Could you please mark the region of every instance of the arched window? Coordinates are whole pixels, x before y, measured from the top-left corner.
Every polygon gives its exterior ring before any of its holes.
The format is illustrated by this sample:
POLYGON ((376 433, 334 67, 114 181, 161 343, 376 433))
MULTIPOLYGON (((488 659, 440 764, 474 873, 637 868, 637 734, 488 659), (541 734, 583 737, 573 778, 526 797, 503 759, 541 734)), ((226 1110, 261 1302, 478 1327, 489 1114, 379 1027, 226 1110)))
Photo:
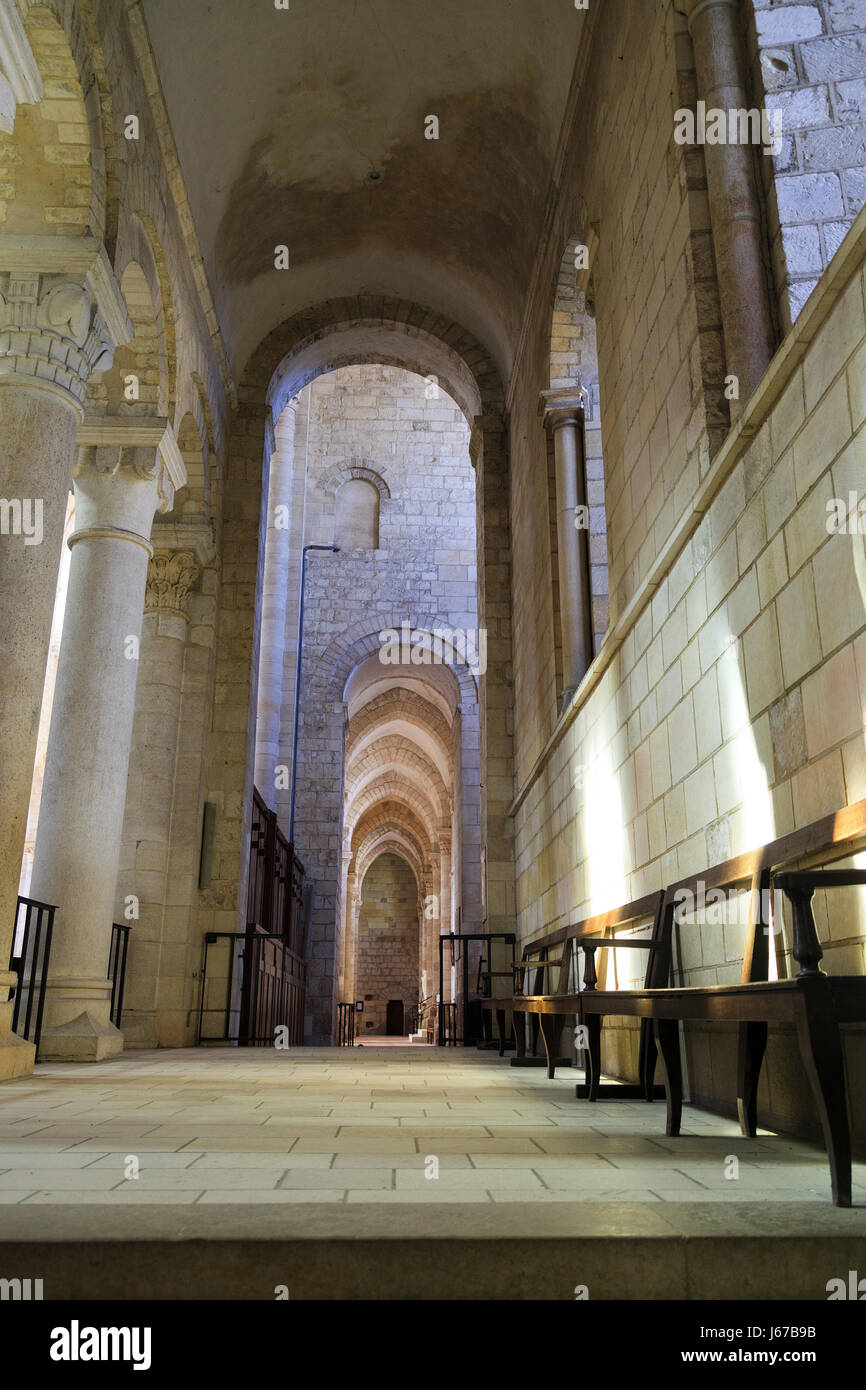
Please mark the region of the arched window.
POLYGON ((592 259, 597 239, 591 231, 586 240, 576 235, 569 240, 561 262, 554 297, 550 345, 550 387, 544 392, 545 418, 551 429, 548 454, 551 539, 553 554, 554 636, 562 697, 567 704, 588 663, 600 647, 608 624, 609 596, 607 543, 598 359, 592 285, 592 259), (568 429, 578 430, 579 439, 564 440, 568 429), (558 447, 554 442, 557 429, 564 430, 558 447), (580 531, 579 543, 572 534, 572 525, 580 531), (578 471, 575 478, 567 476, 568 468, 578 471), (564 543, 568 554, 560 554, 564 543), (563 594, 563 582, 570 588, 563 594))
POLYGON ((350 478, 338 488, 335 498, 334 531, 334 543, 344 549, 377 549, 379 541, 379 492, 373 484, 362 479, 350 478))

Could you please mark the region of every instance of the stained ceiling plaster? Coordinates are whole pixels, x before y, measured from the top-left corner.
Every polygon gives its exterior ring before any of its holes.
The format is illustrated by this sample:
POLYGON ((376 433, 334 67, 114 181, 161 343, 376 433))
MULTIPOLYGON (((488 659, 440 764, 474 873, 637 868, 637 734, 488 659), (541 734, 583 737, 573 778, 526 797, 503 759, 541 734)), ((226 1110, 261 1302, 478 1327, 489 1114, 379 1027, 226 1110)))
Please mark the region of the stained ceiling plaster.
POLYGON ((325 299, 364 292, 408 298, 458 321, 487 347, 507 377, 544 211, 545 197, 583 19, 570 0, 291 0, 287 11, 265 0, 143 0, 146 19, 217 312, 237 379, 261 338, 293 313, 325 299), (290 269, 274 269, 274 247, 289 247, 290 269), (426 116, 439 118, 439 140, 424 139, 426 116))

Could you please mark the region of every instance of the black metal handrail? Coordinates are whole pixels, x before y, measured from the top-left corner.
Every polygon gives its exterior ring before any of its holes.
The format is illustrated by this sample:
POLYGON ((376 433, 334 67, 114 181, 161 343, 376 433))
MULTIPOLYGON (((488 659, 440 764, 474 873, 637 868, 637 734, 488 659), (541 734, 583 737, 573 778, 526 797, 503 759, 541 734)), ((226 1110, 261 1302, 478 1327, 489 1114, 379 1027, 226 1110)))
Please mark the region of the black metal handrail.
POLYGON ((457 1003, 441 1001, 439 1005, 439 1046, 449 1045, 456 1046, 458 1041, 457 1018, 457 1003))
POLYGON ((109 956, 108 977, 111 982, 110 1020, 119 1030, 121 1025, 125 987, 127 956, 131 923, 113 923, 109 956))
POLYGON ((35 1045, 37 1057, 40 1042, 50 950, 56 907, 33 899, 18 896, 9 968, 18 977, 13 996, 12 1031, 35 1045))
POLYGON ((353 1047, 355 1035, 355 1002, 339 1002, 338 1007, 338 1046, 344 1046, 353 1047))

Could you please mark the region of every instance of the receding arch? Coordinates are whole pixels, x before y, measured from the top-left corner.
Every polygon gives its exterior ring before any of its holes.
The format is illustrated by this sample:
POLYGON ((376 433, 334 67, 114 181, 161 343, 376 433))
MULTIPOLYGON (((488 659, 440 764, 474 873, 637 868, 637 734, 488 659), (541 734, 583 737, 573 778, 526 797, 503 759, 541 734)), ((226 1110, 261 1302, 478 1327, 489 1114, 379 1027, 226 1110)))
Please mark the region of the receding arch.
MULTIPOLYGON (((609 603, 608 552, 597 335, 592 280, 592 258, 597 239, 591 227, 584 233, 574 233, 569 238, 559 264, 552 305, 549 360, 549 386, 552 391, 570 391, 579 393, 584 412, 583 439, 585 496, 588 509, 588 555, 592 628, 594 650, 598 651, 608 625, 609 603)), ((555 545, 554 526, 551 544, 555 545)))
POLYGON ((210 516, 209 479, 208 456, 201 423, 192 412, 187 412, 180 424, 177 433, 178 446, 183 457, 187 475, 187 485, 175 494, 172 516, 188 521, 208 521, 210 516))
POLYGON ((145 212, 131 212, 124 218, 122 244, 115 269, 121 283, 129 262, 136 262, 143 272, 148 285, 156 325, 159 356, 159 388, 157 402, 159 414, 171 420, 175 417, 178 393, 176 321, 167 262, 153 220, 145 212))
POLYGON ((471 425, 479 414, 502 414, 504 403, 502 381, 490 355, 474 337, 452 320, 411 302, 390 297, 361 295, 353 299, 331 299, 294 315, 265 338, 250 359, 244 378, 250 389, 262 392, 276 420, 287 402, 315 377, 340 366, 372 361, 398 366, 431 379, 431 390, 440 385, 456 401, 471 425))
POLYGON ((126 265, 120 280, 121 293, 127 308, 133 331, 132 340, 116 349, 112 367, 100 377, 91 377, 87 389, 87 412, 92 415, 135 416, 150 418, 161 415, 160 405, 165 403, 165 377, 161 370, 160 334, 158 320, 158 304, 154 302, 150 282, 140 262, 131 259, 126 265))
MULTIPOLYGON (((459 808, 449 829, 431 806, 422 837, 437 847, 443 874, 444 919, 471 925, 482 921, 482 844, 488 845, 484 862, 495 864, 498 883, 513 881, 513 847, 506 818, 511 791, 497 769, 510 764, 512 705, 507 427, 501 378, 487 349, 457 323, 424 307, 391 297, 362 295, 313 305, 268 334, 249 359, 239 390, 240 408, 231 423, 233 468, 224 483, 224 536, 247 575, 261 575, 269 500, 264 493, 274 449, 274 422, 307 382, 339 365, 389 364, 428 379, 430 391, 445 390, 470 424, 469 457, 475 470, 478 597, 477 625, 486 630, 485 613, 490 612, 490 643, 486 670, 474 672, 449 651, 441 668, 420 665, 409 671, 381 666, 368 699, 394 688, 396 680, 421 697, 425 691, 451 731, 451 747, 462 778, 459 808), (454 694, 433 683, 441 675, 452 682, 454 694)), ((336 780, 307 759, 303 733, 298 758, 295 827, 309 826, 316 843, 330 847, 307 865, 317 886, 311 926, 320 962, 308 996, 308 1038, 327 1039, 331 1034, 342 944, 345 878, 349 848, 344 835, 342 769, 349 680, 358 664, 379 653, 381 627, 398 627, 408 617, 402 604, 390 614, 377 606, 374 631, 368 618, 332 624, 329 645, 304 657, 301 729, 313 726, 341 771, 336 780)), ((222 607, 227 631, 237 634, 219 650, 214 680, 248 688, 251 707, 258 708, 255 676, 260 670, 260 625, 254 615, 264 589, 261 580, 230 587, 222 607)), ((239 726, 224 739, 225 783, 235 789, 227 799, 225 830, 237 847, 237 879, 227 873, 216 886, 244 900, 256 748, 250 725, 239 726)), ((410 809, 405 784, 388 777, 377 784, 368 809, 379 808, 393 791, 403 821, 410 809)), ((414 629, 447 631, 451 625, 433 611, 408 614, 414 629)), ((490 922, 512 922, 507 892, 498 897, 490 922)), ((329 567, 340 557, 318 556, 312 572, 320 591, 329 567)))

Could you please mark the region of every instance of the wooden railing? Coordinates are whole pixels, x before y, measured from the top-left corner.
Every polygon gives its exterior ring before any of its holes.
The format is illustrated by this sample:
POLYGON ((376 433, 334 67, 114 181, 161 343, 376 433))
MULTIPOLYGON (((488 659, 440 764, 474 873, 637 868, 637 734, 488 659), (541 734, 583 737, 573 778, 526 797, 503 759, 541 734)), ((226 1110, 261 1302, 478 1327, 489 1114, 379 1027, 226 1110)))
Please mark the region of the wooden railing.
POLYGON ((273 937, 281 937, 294 954, 303 955, 303 918, 302 909, 304 869, 293 848, 277 824, 276 814, 269 809, 258 791, 254 790, 251 830, 246 922, 248 932, 260 930, 273 937))
POLYGON ((282 938, 255 930, 247 933, 207 933, 204 939, 199 1016, 198 1042, 231 1042, 243 1046, 300 1046, 303 1042, 305 990, 305 962, 287 947, 282 938))

